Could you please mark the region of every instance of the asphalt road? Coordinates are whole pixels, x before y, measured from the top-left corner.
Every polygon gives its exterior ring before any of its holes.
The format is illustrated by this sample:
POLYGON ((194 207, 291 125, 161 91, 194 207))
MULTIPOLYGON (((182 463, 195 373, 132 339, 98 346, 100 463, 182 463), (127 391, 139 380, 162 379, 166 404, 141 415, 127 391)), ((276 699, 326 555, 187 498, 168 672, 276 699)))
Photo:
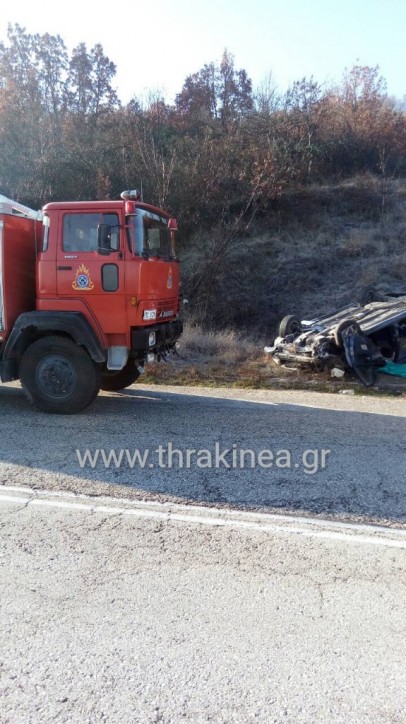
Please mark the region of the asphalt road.
MULTIPOLYGON (((256 508, 265 511, 280 511, 402 525, 406 523, 405 473, 406 469, 406 407, 404 398, 383 398, 299 392, 216 390, 135 386, 122 393, 100 395, 92 406, 82 414, 74 416, 48 416, 30 407, 19 386, 0 387, 1 464, 0 483, 96 494, 112 495, 203 504, 256 508), (99 453, 95 466, 80 467, 77 450, 82 457, 87 449, 93 455, 102 450, 128 453, 130 457, 106 467, 99 453), (252 460, 248 454, 244 460, 245 467, 233 466, 233 452, 239 458, 241 450, 254 451, 256 467, 250 468, 252 460), (261 467, 257 461, 262 450, 274 453, 273 467, 261 467), (136 450, 149 456, 144 470, 131 462, 136 450), (159 447, 167 451, 172 447, 172 468, 168 467, 168 454, 159 461, 159 447), (318 451, 319 470, 313 473, 316 453, 306 455, 306 451, 318 451), (322 450, 327 450, 324 469, 320 466, 322 450), (227 449, 228 454, 216 464, 216 450, 219 457, 227 449), (191 454, 189 468, 186 460, 187 450, 196 450, 191 454)), ((271 461, 264 455, 262 463, 271 461)))
POLYGON ((1 489, 0 494, 2 615, 0 621, 2 722, 205 722, 385 722, 405 722, 406 698, 406 669, 404 663, 406 623, 406 532, 328 526, 246 514, 240 515, 174 505, 163 512, 163 505, 107 501, 1 489))
POLYGON ((2 722, 207 722, 404 722, 406 707, 406 601, 405 408, 403 399, 260 391, 206 390, 135 386, 123 394, 101 396, 85 414, 72 417, 45 416, 30 407, 17 385, 0 388, 1 459, 0 472, 0 598, 0 685, 2 722), (86 451, 149 451, 144 469, 128 463, 105 467, 100 455, 94 467, 80 467, 78 456, 86 451), (233 453, 242 449, 256 452, 256 467, 233 467, 233 453), (330 450, 319 470, 309 472, 310 451, 330 450), (159 463, 159 449, 174 448, 172 468, 159 463), (206 465, 211 455, 215 464, 216 444, 223 456, 213 468, 206 465), (191 449, 189 467, 178 463, 191 449))

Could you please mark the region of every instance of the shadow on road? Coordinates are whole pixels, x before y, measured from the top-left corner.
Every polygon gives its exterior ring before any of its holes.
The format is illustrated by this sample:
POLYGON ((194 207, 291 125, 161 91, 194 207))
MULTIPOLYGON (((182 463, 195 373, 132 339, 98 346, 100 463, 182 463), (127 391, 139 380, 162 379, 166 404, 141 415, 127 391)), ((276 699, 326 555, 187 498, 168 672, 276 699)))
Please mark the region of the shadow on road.
MULTIPOLYGON (((266 404, 170 392, 158 388, 153 392, 136 387, 115 395, 100 395, 89 409, 77 416, 47 416, 31 408, 19 387, 0 387, 1 460, 0 483, 4 485, 27 485, 86 493, 123 495, 136 490, 138 497, 163 497, 202 504, 228 504, 232 506, 327 515, 355 516, 406 523, 405 460, 406 418, 365 412, 341 411, 290 404, 266 404), (100 451, 94 468, 89 463, 81 469, 77 450, 82 457, 87 449, 93 456, 97 450, 124 452, 120 464, 106 467, 100 451), (273 467, 260 467, 257 456, 265 449, 274 454, 273 467), (147 455, 145 467, 129 462, 136 449, 147 455), (321 450, 330 450, 325 459, 325 468, 321 467, 321 450), (244 467, 240 467, 240 450, 253 451, 243 457, 244 467), (172 468, 168 467, 168 448, 172 445, 172 468), (159 461, 157 448, 167 451, 159 461), (191 455, 187 466, 187 450, 195 450, 191 455), (317 461, 319 470, 308 472, 317 461), (226 450, 216 467, 215 459, 226 450)), ((270 457, 265 455, 261 462, 270 463, 270 457)))

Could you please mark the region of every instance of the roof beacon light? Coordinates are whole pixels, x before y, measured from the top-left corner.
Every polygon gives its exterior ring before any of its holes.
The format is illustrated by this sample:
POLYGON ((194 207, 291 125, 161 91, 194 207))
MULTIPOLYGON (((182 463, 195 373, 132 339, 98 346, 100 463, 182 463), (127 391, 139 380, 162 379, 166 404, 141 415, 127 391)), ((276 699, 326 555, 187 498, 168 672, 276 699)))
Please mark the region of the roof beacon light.
POLYGON ((133 189, 135 190, 129 190, 123 191, 120 195, 122 199, 126 201, 129 200, 138 201, 141 197, 141 192, 137 190, 133 189))

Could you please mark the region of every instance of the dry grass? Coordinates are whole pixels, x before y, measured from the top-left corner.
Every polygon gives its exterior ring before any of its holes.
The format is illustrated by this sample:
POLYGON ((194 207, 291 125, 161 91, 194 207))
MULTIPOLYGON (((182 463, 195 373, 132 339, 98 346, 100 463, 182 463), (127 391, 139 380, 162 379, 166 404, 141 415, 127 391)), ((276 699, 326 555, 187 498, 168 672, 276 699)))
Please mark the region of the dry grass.
POLYGON ((206 331, 200 326, 190 322, 185 324, 185 329, 178 346, 176 356, 170 357, 166 362, 150 366, 144 379, 148 381, 167 382, 171 381, 180 384, 202 384, 213 385, 222 384, 233 385, 238 384, 256 387, 270 377, 275 366, 263 352, 264 340, 243 337, 234 330, 210 330, 206 331))
POLYGON ((179 342, 176 355, 171 357, 165 362, 150 366, 144 379, 164 382, 173 381, 182 384, 217 384, 257 386, 272 375, 275 366, 263 352, 265 342, 258 338, 251 338, 245 337, 234 330, 205 330, 199 325, 190 322, 185 324, 184 332, 179 342))
POLYGON ((260 345, 260 339, 256 340, 244 337, 233 330, 205 330, 199 325, 190 322, 185 325, 185 329, 180 342, 179 352, 184 354, 188 357, 198 356, 200 358, 211 358, 215 357, 217 361, 223 364, 233 364, 245 362, 258 355, 258 350, 262 351, 260 345))

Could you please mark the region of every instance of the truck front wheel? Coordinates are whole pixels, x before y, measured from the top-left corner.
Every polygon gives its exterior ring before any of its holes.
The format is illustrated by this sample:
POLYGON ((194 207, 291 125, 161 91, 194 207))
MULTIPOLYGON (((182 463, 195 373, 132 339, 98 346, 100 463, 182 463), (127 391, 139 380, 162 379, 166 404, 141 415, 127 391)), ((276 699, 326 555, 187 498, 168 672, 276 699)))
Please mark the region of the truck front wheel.
POLYGON ((65 414, 73 414, 79 412, 90 404, 97 395, 100 388, 100 371, 85 350, 70 339, 56 336, 51 336, 39 339, 30 345, 23 355, 20 366, 20 377, 23 388, 31 401, 41 410, 48 413, 65 414))

